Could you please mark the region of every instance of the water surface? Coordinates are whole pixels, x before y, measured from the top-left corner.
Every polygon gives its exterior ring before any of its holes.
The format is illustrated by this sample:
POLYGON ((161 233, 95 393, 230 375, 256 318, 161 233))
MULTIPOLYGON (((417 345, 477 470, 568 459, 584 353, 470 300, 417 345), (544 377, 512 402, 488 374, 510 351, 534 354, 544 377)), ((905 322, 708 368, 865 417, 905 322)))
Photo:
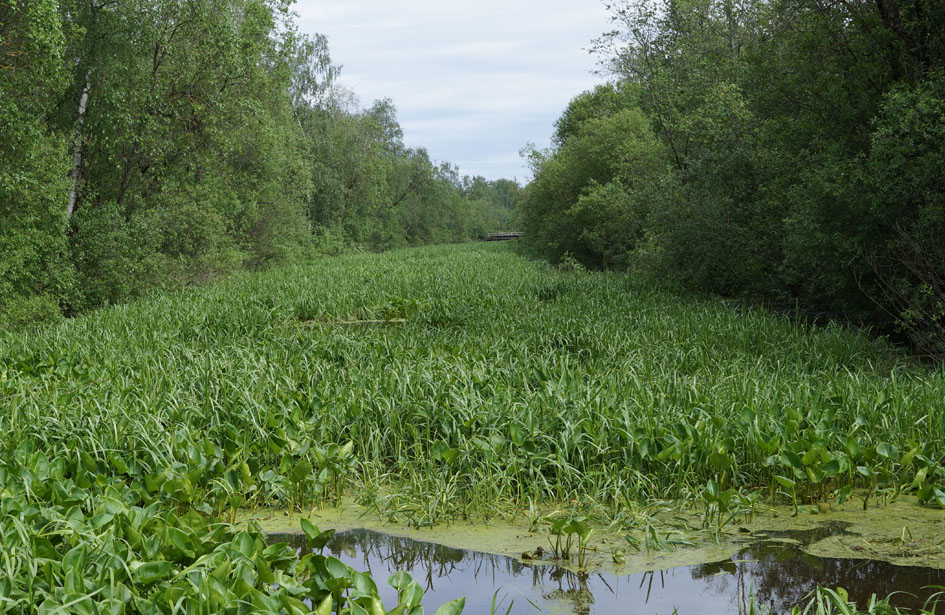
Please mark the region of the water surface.
MULTIPOLYGON (((511 614, 658 615, 729 615, 744 610, 752 594, 775 613, 787 613, 818 585, 844 588, 863 606, 873 593, 882 597, 896 591, 916 594, 897 594, 895 605, 916 609, 933 592, 924 588, 931 585, 945 585, 945 570, 896 566, 879 561, 821 558, 805 554, 799 546, 845 530, 842 524, 834 524, 804 532, 769 534, 770 539, 751 544, 730 559, 709 564, 624 576, 596 573, 581 575, 546 563, 526 564, 514 558, 446 547, 366 530, 354 530, 338 534, 325 550, 356 569, 370 573, 378 583, 384 603, 390 609, 396 602, 396 592, 385 583, 391 573, 402 570, 411 574, 427 591, 424 603, 429 613, 455 597, 466 596, 465 615, 489 615, 493 599, 503 615, 511 605, 511 614), (783 542, 786 536, 798 542, 783 542)), ((303 549, 305 542, 303 535, 283 534, 270 536, 273 541, 287 541, 303 549)), ((945 602, 936 612, 945 613, 945 602)))

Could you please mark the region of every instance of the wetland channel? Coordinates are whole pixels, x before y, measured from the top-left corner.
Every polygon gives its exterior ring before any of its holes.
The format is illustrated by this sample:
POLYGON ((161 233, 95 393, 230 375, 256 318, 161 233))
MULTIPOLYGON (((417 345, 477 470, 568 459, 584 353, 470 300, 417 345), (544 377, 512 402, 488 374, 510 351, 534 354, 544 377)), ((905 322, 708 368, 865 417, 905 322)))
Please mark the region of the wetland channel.
MULTIPOLYGON (((599 572, 579 574, 545 561, 523 562, 516 558, 453 548, 366 530, 351 530, 338 533, 324 550, 360 571, 369 572, 377 582, 385 605, 396 604, 396 592, 385 583, 389 574, 404 570, 426 589, 425 602, 428 612, 456 597, 466 596, 464 615, 489 615, 494 596, 498 613, 505 614, 511 604, 511 614, 644 615, 727 615, 746 611, 752 595, 773 613, 787 613, 818 585, 845 588, 851 598, 863 607, 872 595, 883 597, 897 591, 892 604, 916 610, 933 591, 926 587, 945 585, 945 570, 894 565, 881 561, 815 557, 804 552, 803 547, 845 531, 845 523, 832 523, 807 531, 771 532, 746 546, 730 559, 713 563, 621 576, 599 572)), ((270 534, 271 542, 288 542, 301 550, 307 543, 303 534, 270 534)), ((935 612, 945 613, 945 601, 935 612)))

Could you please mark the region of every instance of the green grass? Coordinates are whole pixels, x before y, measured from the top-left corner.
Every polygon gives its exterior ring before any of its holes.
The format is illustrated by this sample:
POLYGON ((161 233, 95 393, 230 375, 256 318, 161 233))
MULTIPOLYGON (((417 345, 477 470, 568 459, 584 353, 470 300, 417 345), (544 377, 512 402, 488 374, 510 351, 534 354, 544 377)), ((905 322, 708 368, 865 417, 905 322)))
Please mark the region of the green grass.
MULTIPOLYGON (((735 311, 723 302, 679 297, 616 274, 559 271, 518 256, 506 246, 465 245, 333 258, 258 274, 241 274, 211 286, 117 307, 26 334, 0 333, 0 568, 0 612, 101 613, 307 612, 303 597, 317 605, 349 594, 344 613, 375 606, 370 582, 329 557, 298 556, 282 547, 267 547, 257 527, 244 532, 225 524, 240 508, 329 506, 348 493, 387 516, 418 525, 458 518, 515 514, 525 506, 567 502, 617 524, 636 502, 670 498, 705 505, 705 525, 722 524, 755 496, 799 503, 915 492, 927 505, 942 505, 945 376, 911 362, 862 332, 836 326, 811 328, 759 311, 735 311)), ((404 613, 418 604, 423 591, 398 576, 404 613)))
MULTIPOLYGON (((873 596, 867 605, 862 605, 862 610, 854 603, 849 602, 847 592, 842 589, 819 588, 813 592, 804 605, 795 607, 790 615, 905 615, 905 613, 914 613, 914 615, 933 615, 939 612, 939 608, 945 600, 942 587, 933 587, 937 592, 930 595, 921 608, 916 611, 901 610, 889 604, 889 600, 873 596)), ((761 615, 766 613, 765 608, 753 602, 750 606, 749 611, 746 615, 761 615)))
POLYGON ((721 489, 758 490, 814 502, 850 485, 862 490, 925 489, 925 499, 934 503, 943 473, 945 418, 945 377, 912 364, 864 333, 837 326, 813 329, 760 311, 734 311, 723 302, 689 299, 641 286, 622 274, 559 272, 516 255, 505 246, 464 245, 332 258, 293 268, 237 276, 213 286, 104 310, 44 331, 0 339, 1 454, 31 445, 73 463, 90 457, 101 472, 121 472, 133 480, 150 476, 155 490, 171 479, 176 499, 222 510, 231 504, 273 506, 335 499, 338 490, 352 490, 383 512, 421 524, 456 517, 510 512, 528 501, 574 501, 618 514, 629 501, 700 497, 710 479, 721 489), (405 323, 380 326, 337 322, 405 318, 405 323), (311 449, 354 442, 350 459, 335 451, 311 449))

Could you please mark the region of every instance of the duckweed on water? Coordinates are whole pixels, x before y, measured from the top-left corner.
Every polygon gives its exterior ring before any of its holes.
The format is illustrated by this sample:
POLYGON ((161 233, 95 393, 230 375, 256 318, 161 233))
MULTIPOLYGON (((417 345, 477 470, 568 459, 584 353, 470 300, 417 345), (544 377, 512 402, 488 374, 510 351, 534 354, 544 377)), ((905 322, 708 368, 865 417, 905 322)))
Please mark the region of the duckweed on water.
MULTIPOLYGON (((364 529, 423 542, 515 558, 534 564, 554 564, 568 570, 626 575, 665 569, 701 565, 728 559, 747 546, 761 541, 782 540, 795 541, 794 536, 810 536, 800 547, 805 553, 824 558, 871 559, 901 566, 945 569, 945 516, 938 510, 919 506, 914 497, 904 496, 898 501, 872 507, 865 513, 857 503, 848 502, 822 515, 811 509, 795 517, 789 506, 763 507, 750 523, 741 521, 720 534, 702 529, 697 511, 682 515, 676 507, 654 505, 641 512, 634 527, 601 527, 594 533, 586 566, 579 566, 575 558, 565 561, 551 561, 549 528, 531 526, 525 517, 488 522, 459 520, 433 527, 413 527, 390 522, 348 498, 338 507, 318 510, 305 515, 321 527, 330 527, 342 531, 364 529), (647 547, 647 528, 658 533, 662 540, 647 547), (539 546, 547 553, 541 558, 530 557, 539 546), (628 546, 627 535, 634 538, 637 548, 628 546), (835 526, 844 527, 842 532, 828 531, 835 526)), ((241 513, 240 524, 256 523, 267 533, 298 533, 299 516, 281 509, 241 513)))
MULTIPOLYGON (((639 525, 640 502, 674 499, 702 512, 702 527, 724 533, 751 516, 758 503, 776 501, 800 507, 875 506, 909 493, 915 510, 945 506, 944 373, 920 367, 862 333, 834 325, 815 329, 758 311, 735 311, 721 301, 686 299, 639 284, 623 275, 557 271, 514 255, 506 246, 467 245, 334 258, 262 273, 237 275, 217 285, 108 309, 44 330, 18 335, 0 332, 0 449, 5 530, 31 546, 50 524, 88 524, 48 538, 53 548, 31 552, 8 573, 17 580, 104 534, 117 537, 116 518, 149 509, 162 527, 204 533, 184 519, 235 520, 239 510, 291 507, 299 511, 335 504, 347 493, 387 521, 419 527, 453 520, 511 518, 560 502, 591 515, 595 525, 631 531, 639 525)), ((201 550, 173 548, 170 529, 147 529, 140 565, 171 561, 167 579, 177 579, 201 550), (159 533, 162 547, 146 546, 159 533)), ((44 585, 59 606, 85 595, 77 579, 64 594, 62 578, 51 572, 44 585)), ((222 529, 208 551, 231 539, 222 529)))

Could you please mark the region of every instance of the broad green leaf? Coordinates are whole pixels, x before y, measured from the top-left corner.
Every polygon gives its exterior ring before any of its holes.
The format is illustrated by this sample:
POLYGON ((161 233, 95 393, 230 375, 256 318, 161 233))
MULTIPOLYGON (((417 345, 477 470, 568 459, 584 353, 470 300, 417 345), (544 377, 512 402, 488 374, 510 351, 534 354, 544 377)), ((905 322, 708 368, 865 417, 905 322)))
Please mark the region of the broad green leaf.
POLYGON ((332 556, 325 559, 325 567, 329 575, 338 578, 347 578, 351 572, 351 568, 350 568, 338 559, 332 556))
POLYGON ((321 532, 318 527, 306 518, 302 518, 300 522, 301 527, 306 536, 310 541, 318 537, 321 532))
POLYGON ((461 453, 460 449, 453 448, 445 450, 441 454, 441 458, 448 464, 452 464, 460 457, 461 453))
POLYGON ((721 452, 712 453, 709 458, 710 463, 718 470, 723 471, 731 465, 731 459, 727 453, 721 452))
POLYGON ((795 469, 799 469, 803 467, 803 463, 799 456, 792 451, 786 450, 782 452, 780 457, 783 465, 795 469))
POLYGON ((819 446, 814 445, 807 451, 806 451, 801 460, 804 466, 809 466, 817 462, 823 449, 819 446))
POLYGON ((894 446, 886 442, 882 442, 876 446, 876 451, 879 455, 888 459, 898 458, 899 454, 898 449, 894 446))
POLYGON ((515 445, 515 446, 520 447, 524 444, 524 433, 521 427, 516 424, 512 424, 509 429, 510 431, 510 438, 515 445))
POLYGON ((861 448, 856 438, 852 436, 848 436, 844 442, 844 448, 847 454, 850 458, 854 460, 858 458, 861 452, 861 448))
POLYGON ((382 601, 377 597, 375 596, 370 598, 370 606, 368 607, 368 611, 369 615, 385 615, 385 611, 382 601))
POLYGON ((307 459, 303 459, 294 464, 294 465, 289 476, 293 483, 300 483, 307 479, 312 475, 313 467, 311 463, 307 459))
POLYGON ((436 611, 436 615, 460 615, 465 607, 465 597, 460 597, 462 598, 455 599, 443 605, 436 611))
POLYGON ((314 611, 314 615, 331 615, 332 611, 332 596, 329 594, 319 605, 314 611))
POLYGON ((945 492, 937 488, 936 487, 933 491, 934 498, 940 507, 945 508, 945 492))
POLYGON ((719 486, 715 480, 710 479, 707 483, 706 493, 710 500, 711 501, 717 501, 719 494, 719 486))
POLYGON ((841 470, 841 462, 837 459, 831 459, 831 460, 823 464, 820 468, 824 475, 829 476, 834 476, 838 474, 841 470))
POLYGON ((407 586, 412 580, 411 576, 405 572, 399 571, 392 574, 388 579, 388 584, 392 587, 399 590, 407 586))
POLYGON ((401 600, 404 605, 411 609, 420 605, 423 598, 424 592, 421 586, 414 581, 411 581, 400 593, 401 600))
POLYGON ((378 589, 375 583, 369 574, 354 571, 351 575, 351 578, 353 586, 360 596, 376 596, 378 592, 378 589))
POLYGON ((172 563, 165 561, 157 561, 144 563, 134 569, 134 578, 135 582, 143 585, 148 585, 160 580, 167 578, 170 574, 172 569, 172 563))
POLYGON ((194 544, 190 537, 182 531, 172 527, 167 529, 168 538, 172 544, 188 558, 193 558, 195 555, 194 548, 194 544))
POLYGON ((67 552, 63 558, 62 565, 64 571, 76 571, 81 572, 84 570, 88 557, 88 547, 83 543, 67 552))
POLYGON ((841 489, 837 493, 837 504, 841 505, 847 501, 853 490, 853 485, 847 485, 841 489))

